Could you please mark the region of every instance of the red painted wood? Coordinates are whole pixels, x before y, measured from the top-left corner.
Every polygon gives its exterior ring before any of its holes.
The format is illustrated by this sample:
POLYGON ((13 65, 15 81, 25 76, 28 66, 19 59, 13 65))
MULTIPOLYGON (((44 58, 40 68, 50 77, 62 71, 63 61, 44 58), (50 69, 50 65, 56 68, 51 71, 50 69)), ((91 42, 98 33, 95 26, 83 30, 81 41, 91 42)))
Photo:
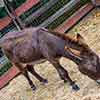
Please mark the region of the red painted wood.
POLYGON ((4 87, 7 83, 20 73, 21 72, 17 69, 18 68, 14 66, 10 68, 5 74, 0 77, 0 89, 4 87))
MULTIPOLYGON (((26 11, 31 8, 39 2, 41 0, 27 0, 27 1, 15 10, 16 14, 19 16, 26 11)), ((5 18, 0 19, 0 30, 1 30, 5 27, 11 22, 11 18, 8 16, 3 17, 5 18)))
POLYGON ((73 16, 68 19, 54 30, 57 31, 58 31, 62 33, 69 29, 75 24, 85 15, 91 10, 93 9, 93 5, 90 3, 89 3, 85 5, 76 12, 73 16))

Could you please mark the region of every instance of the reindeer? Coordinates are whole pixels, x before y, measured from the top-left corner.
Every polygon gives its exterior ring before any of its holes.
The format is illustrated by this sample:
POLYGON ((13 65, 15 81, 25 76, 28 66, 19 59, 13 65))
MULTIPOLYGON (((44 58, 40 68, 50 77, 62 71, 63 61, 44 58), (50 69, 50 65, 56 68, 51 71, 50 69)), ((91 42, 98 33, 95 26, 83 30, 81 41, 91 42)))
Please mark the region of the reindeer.
POLYGON ((97 55, 97 54, 93 52, 90 48, 83 40, 82 36, 81 36, 78 34, 76 39, 70 37, 62 33, 51 31, 53 30, 48 30, 42 27, 36 27, 32 28, 27 28, 20 31, 10 32, 5 35, 0 41, 0 46, 2 49, 4 53, 9 59, 20 71, 27 79, 32 89, 35 90, 36 88, 31 79, 29 78, 28 71, 32 73, 40 82, 46 83, 48 82, 47 79, 41 77, 35 70, 33 66, 34 64, 43 62, 46 60, 50 62, 54 67, 57 71, 60 77, 65 83, 68 82, 69 82, 72 87, 72 89, 77 90, 79 90, 79 86, 72 80, 68 74, 67 70, 64 69, 59 62, 59 59, 62 57, 66 57, 66 58, 71 60, 77 64, 79 69, 79 71, 88 76, 99 83, 100 82, 96 80, 99 80, 100 76, 100 59, 97 55))
MULTIPOLYGON (((48 40, 46 39, 46 43, 44 44, 45 41, 43 40, 43 36, 46 34, 42 35, 41 34, 42 28, 35 28, 25 29, 25 26, 21 21, 15 12, 11 4, 8 0, 3 0, 5 5, 5 8, 8 13, 9 17, 11 17, 11 18, 19 31, 20 32, 15 32, 9 33, 4 36, 1 41, 1 48, 2 48, 4 52, 12 63, 16 65, 22 73, 27 79, 32 89, 35 90, 36 88, 35 86, 29 77, 27 70, 33 74, 40 82, 47 83, 48 81, 37 74, 32 65, 33 64, 26 64, 26 65, 25 69, 23 63, 28 63, 34 61, 36 64, 36 60, 39 60, 40 58, 44 58, 51 62, 54 65, 58 72, 62 80, 66 81, 68 76, 68 79, 73 88, 74 89, 78 90, 80 88, 75 84, 76 83, 72 81, 68 75, 67 71, 62 67, 61 66, 58 61, 54 60, 54 62, 53 59, 55 59, 56 54, 55 50, 57 49, 59 50, 61 49, 58 49, 59 46, 63 47, 64 43, 62 46, 57 44, 57 48, 55 48, 54 49, 54 51, 51 50, 51 48, 55 46, 54 45, 50 45, 50 47, 48 47, 49 43, 48 45, 49 42, 47 42, 48 40), (63 73, 59 72, 62 71, 63 71, 63 73), (45 51, 46 48, 46 53, 45 51), (39 34, 39 38, 38 36, 39 34), (23 31, 20 31, 21 30, 23 31)), ((61 40, 63 43, 63 40, 59 38, 54 36, 54 44, 56 44, 56 40, 60 42, 61 40)), ((50 36, 50 40, 51 38, 53 36, 50 36)), ((52 44, 51 40, 50 41, 52 44)), ((57 55, 58 57, 58 54, 57 55)))

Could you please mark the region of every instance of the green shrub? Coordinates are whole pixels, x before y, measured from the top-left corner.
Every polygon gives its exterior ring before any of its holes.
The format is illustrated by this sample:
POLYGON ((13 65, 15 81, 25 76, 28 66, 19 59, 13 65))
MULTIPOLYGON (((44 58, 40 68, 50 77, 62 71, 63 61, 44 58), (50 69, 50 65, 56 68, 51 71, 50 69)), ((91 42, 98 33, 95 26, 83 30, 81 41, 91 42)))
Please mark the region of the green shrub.
MULTIPOLYGON (((26 0, 13 0, 12 3, 13 7, 16 8, 23 4, 26 0)), ((5 7, 0 7, 0 18, 2 18, 6 16, 7 16, 7 10, 6 12, 5 7)))
POLYGON ((4 65, 0 70, 0 76, 2 76, 7 70, 8 72, 8 68, 9 70, 12 66, 13 65, 9 62, 8 62, 5 64, 4 65))

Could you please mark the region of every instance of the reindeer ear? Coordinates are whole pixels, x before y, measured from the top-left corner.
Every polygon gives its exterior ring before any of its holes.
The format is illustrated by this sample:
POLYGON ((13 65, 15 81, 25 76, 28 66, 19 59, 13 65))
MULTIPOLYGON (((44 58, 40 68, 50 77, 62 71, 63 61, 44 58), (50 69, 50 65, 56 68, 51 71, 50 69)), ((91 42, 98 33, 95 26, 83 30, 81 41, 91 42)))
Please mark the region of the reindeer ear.
POLYGON ((76 37, 77 41, 84 42, 84 39, 78 32, 76 37))

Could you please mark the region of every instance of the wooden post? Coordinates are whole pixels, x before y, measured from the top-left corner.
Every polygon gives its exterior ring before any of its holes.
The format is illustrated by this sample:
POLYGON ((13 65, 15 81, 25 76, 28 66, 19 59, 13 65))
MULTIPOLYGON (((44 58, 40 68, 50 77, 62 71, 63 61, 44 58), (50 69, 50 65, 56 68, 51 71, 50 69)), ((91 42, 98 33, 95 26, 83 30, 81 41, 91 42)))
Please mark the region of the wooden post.
POLYGON ((3 0, 4 4, 5 4, 5 8, 9 16, 9 18, 10 16, 16 26, 18 30, 22 30, 25 26, 20 19, 16 14, 14 9, 11 4, 12 3, 8 1, 10 0, 3 0))

